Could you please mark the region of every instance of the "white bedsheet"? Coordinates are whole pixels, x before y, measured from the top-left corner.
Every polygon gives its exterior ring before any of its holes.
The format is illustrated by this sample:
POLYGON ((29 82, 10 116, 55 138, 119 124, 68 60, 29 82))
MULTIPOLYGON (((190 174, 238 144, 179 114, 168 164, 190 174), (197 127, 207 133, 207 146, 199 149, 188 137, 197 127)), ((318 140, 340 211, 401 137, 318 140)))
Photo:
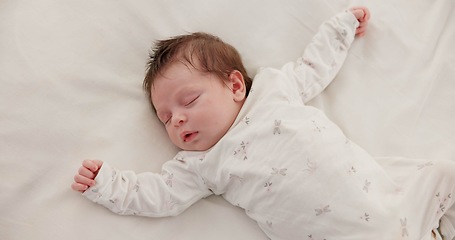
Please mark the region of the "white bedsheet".
POLYGON ((335 80, 322 95, 313 100, 311 104, 323 109, 332 120, 339 124, 349 137, 375 156, 398 156, 433 159, 440 158, 455 159, 455 0, 320 1, 316 0, 263 1, 259 0, 203 1, 140 0, 136 1, 2 0, 0 6, 0 240, 48 239, 267 239, 255 224, 238 208, 215 196, 202 200, 178 217, 156 219, 117 215, 89 201, 70 189, 73 177, 83 159, 103 159, 120 168, 138 171, 159 171, 161 164, 176 153, 160 124, 153 115, 141 87, 149 50, 154 40, 193 31, 205 31, 219 36, 239 49, 252 76, 261 65, 279 67, 284 63, 297 58, 323 21, 349 6, 364 5, 370 8, 372 16, 366 37, 355 40, 344 66, 335 80))

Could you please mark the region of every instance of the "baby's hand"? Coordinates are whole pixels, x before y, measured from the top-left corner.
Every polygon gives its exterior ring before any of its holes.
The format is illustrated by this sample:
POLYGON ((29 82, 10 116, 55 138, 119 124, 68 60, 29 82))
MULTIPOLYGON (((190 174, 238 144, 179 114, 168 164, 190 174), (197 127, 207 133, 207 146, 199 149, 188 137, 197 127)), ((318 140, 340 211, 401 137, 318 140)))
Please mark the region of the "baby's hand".
POLYGON ((95 181, 94 180, 97 175, 99 170, 103 164, 103 162, 99 160, 84 160, 81 167, 79 168, 78 172, 74 177, 74 181, 75 181, 71 186, 74 191, 77 191, 82 193, 90 187, 95 185, 95 181))
POLYGON ((349 9, 352 12, 359 22, 359 26, 356 30, 356 36, 362 37, 365 33, 370 17, 370 13, 368 9, 368 8, 361 6, 357 7, 353 7, 349 9))

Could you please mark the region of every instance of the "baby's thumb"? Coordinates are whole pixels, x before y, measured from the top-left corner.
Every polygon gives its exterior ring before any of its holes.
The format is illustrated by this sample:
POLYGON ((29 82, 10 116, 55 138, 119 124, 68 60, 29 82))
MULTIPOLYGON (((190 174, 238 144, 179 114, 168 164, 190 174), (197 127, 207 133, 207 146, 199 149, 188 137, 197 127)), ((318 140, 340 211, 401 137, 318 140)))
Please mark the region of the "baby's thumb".
POLYGON ((92 161, 96 166, 96 171, 97 171, 102 167, 103 163, 103 161, 99 160, 92 160, 92 161))
POLYGON ((356 18, 356 19, 361 20, 363 20, 365 13, 362 9, 351 9, 351 11, 356 18))

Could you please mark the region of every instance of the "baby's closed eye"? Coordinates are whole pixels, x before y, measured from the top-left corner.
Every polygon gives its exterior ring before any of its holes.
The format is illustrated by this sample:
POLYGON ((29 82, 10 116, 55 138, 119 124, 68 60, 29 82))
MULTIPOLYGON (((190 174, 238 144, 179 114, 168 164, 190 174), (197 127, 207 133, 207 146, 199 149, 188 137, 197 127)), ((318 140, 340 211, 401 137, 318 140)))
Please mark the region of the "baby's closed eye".
POLYGON ((192 104, 198 99, 200 95, 195 95, 197 96, 192 96, 188 98, 186 98, 185 102, 184 100, 184 105, 186 106, 190 106, 192 104))
POLYGON ((197 96, 193 98, 186 103, 185 106, 189 106, 195 102, 199 97, 200 96, 197 96))

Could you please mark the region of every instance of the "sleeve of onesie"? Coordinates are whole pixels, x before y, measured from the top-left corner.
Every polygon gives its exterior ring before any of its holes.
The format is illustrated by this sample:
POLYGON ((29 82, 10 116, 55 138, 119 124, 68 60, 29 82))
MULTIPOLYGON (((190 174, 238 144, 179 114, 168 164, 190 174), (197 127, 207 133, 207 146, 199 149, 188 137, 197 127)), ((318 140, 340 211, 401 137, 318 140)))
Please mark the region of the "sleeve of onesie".
POLYGON ((162 174, 148 172, 137 174, 131 171, 120 171, 110 166, 108 163, 104 162, 95 180, 96 185, 86 190, 83 195, 94 202, 104 206, 113 212, 122 215, 135 215, 151 217, 161 217, 178 215, 194 203, 199 200, 212 194, 200 177, 190 169, 188 163, 180 161, 174 159, 164 164, 162 170, 162 174))
POLYGON ((353 41, 355 36, 355 31, 359 24, 354 15, 349 10, 336 15, 321 25, 317 33, 313 38, 309 45, 305 49, 303 55, 297 61, 288 63, 281 68, 292 81, 293 79, 295 83, 303 102, 307 102, 320 93, 327 87, 334 78, 340 69, 347 55, 348 49, 353 41))

